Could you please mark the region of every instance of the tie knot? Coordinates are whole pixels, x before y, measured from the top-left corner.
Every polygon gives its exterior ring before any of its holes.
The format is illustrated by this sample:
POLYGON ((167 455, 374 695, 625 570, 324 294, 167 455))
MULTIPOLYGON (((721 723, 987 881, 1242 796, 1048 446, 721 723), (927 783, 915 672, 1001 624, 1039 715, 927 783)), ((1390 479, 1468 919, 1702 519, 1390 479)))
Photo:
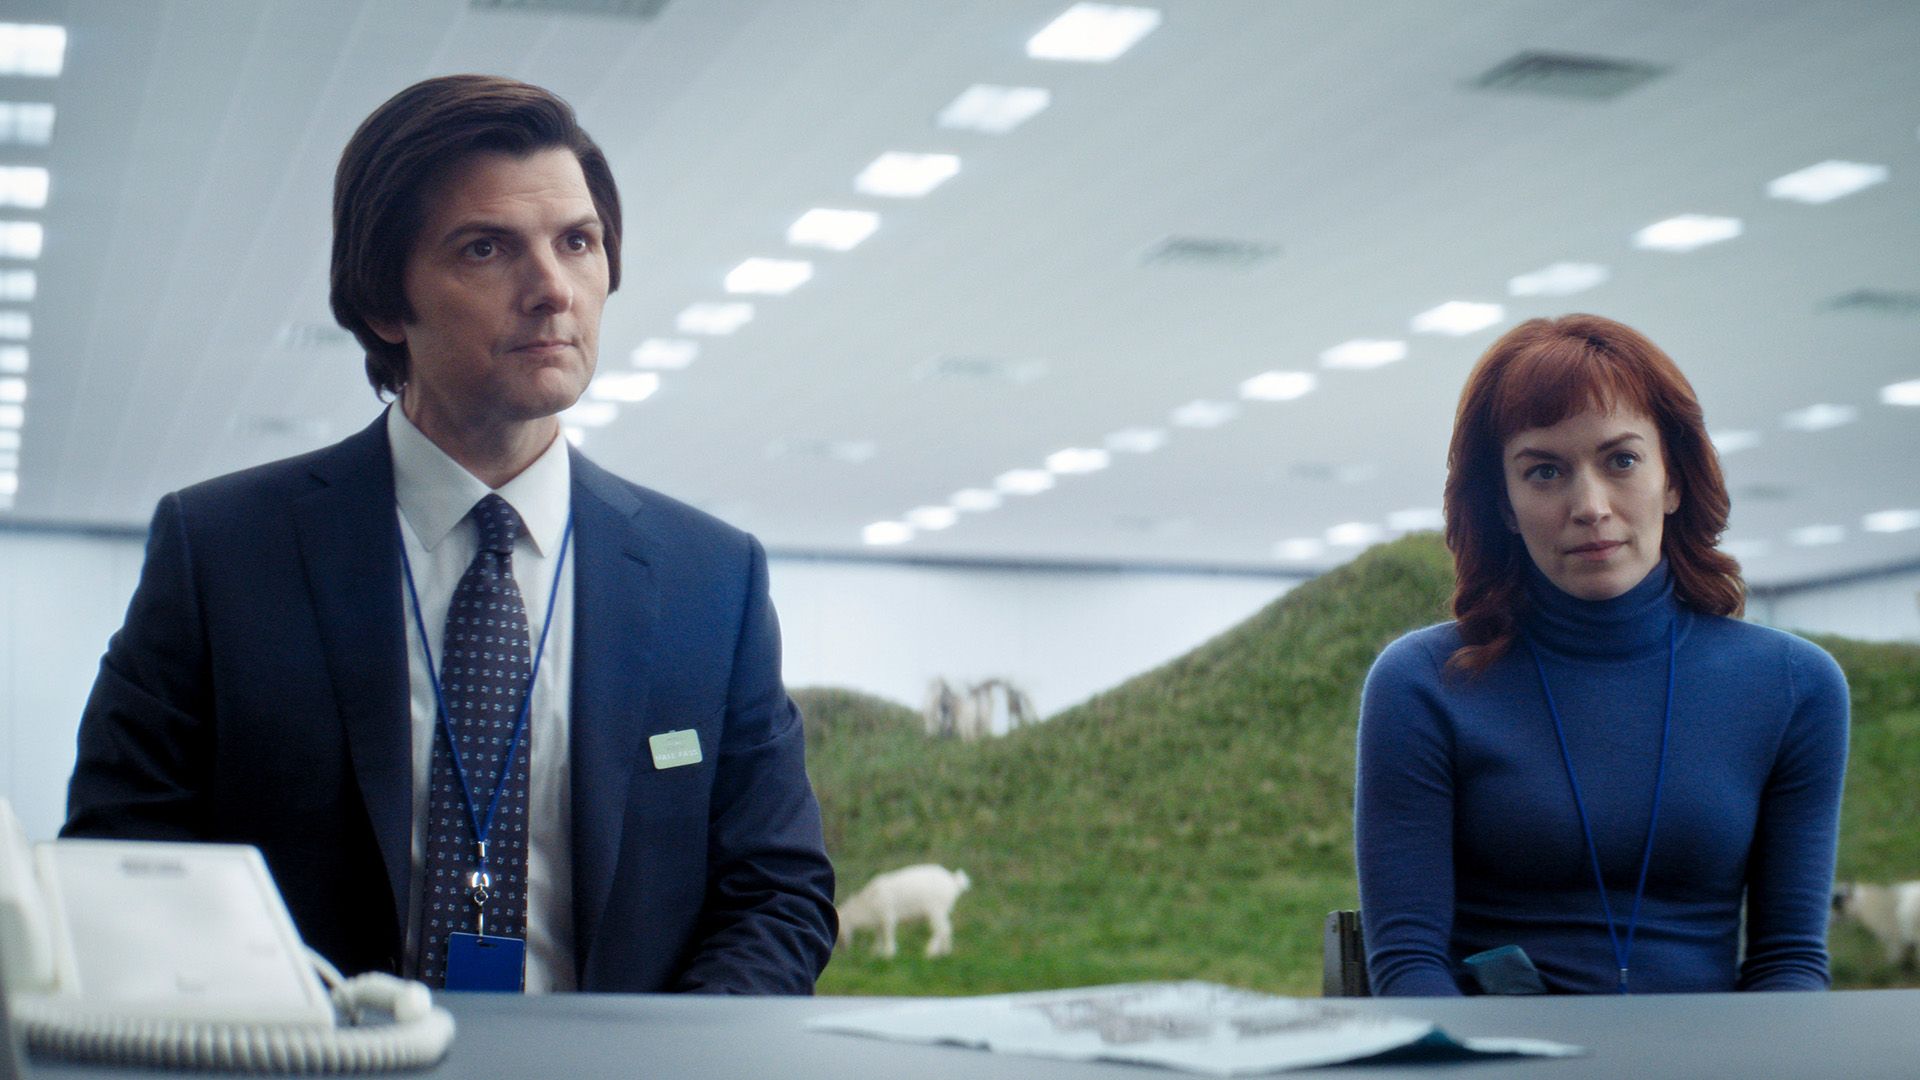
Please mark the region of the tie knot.
POLYGON ((520 529, 521 520, 511 505, 499 495, 490 493, 474 506, 471 512, 478 529, 480 550, 511 556, 514 542, 520 529))

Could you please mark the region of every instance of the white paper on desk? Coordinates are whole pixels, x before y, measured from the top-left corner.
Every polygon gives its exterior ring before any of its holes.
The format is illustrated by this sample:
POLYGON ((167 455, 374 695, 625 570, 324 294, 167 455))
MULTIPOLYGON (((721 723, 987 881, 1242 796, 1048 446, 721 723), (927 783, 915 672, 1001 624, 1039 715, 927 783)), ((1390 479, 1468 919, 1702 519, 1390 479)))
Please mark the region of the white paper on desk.
POLYGON ((1109 1060, 1157 1065, 1207 1075, 1238 1076, 1352 1061, 1411 1046, 1422 1056, 1468 1057, 1480 1054, 1568 1056, 1584 1052, 1581 1048, 1532 1039, 1452 1039, 1432 1023, 1324 1001, 1291 999, 1202 982, 1128 984, 1084 989, 915 1001, 816 1017, 806 1022, 807 1029, 872 1036, 906 1042, 960 1044, 1000 1052, 1075 1060, 1109 1060))

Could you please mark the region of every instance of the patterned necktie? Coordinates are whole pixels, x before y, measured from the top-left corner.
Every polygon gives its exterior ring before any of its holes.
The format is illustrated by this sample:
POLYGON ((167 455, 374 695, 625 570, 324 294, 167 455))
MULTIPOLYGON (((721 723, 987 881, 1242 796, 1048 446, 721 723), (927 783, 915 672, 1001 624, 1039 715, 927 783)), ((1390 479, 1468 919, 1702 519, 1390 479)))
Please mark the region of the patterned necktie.
MULTIPOLYGON (((476 815, 483 823, 497 784, 501 790, 487 838, 490 883, 484 903, 486 934, 525 937, 529 735, 523 732, 506 777, 501 774, 528 684, 531 663, 527 612, 512 572, 512 546, 522 523, 513 508, 497 494, 488 494, 470 513, 478 528, 479 548, 452 596, 442 646, 441 692, 476 815)), ((475 931, 478 910, 469 878, 478 863, 473 830, 443 725, 434 738, 426 829, 424 926, 419 977, 433 988, 445 985, 449 933, 475 931)))

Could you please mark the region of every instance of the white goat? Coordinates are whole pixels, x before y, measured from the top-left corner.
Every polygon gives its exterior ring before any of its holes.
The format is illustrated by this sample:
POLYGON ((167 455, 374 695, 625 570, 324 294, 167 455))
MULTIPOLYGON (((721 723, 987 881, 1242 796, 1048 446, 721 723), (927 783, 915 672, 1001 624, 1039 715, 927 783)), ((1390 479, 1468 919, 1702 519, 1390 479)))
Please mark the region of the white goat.
POLYGON ((1889 885, 1855 883, 1838 886, 1832 904, 1837 913, 1857 918, 1883 945, 1889 963, 1904 963, 1909 961, 1920 942, 1920 881, 1889 885))
POLYGON ((936 677, 930 682, 925 706, 923 712, 926 734, 931 737, 954 737, 957 732, 957 712, 960 706, 960 697, 943 678, 936 677))
POLYGON ((933 931, 925 953, 930 958, 952 952, 951 912, 959 896, 971 886, 970 878, 963 870, 949 870, 937 864, 917 864, 877 875, 862 889, 839 906, 840 943, 850 946, 856 929, 878 929, 879 937, 877 955, 890 958, 897 954, 896 929, 901 921, 925 917, 933 931))

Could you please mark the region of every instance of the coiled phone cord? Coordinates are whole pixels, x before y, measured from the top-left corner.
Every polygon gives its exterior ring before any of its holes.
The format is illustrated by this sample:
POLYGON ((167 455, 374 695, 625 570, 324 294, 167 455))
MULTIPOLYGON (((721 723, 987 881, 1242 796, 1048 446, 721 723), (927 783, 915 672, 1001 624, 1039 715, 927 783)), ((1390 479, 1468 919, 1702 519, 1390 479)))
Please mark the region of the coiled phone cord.
POLYGON ((454 1019, 445 1009, 432 1005, 426 986, 377 972, 347 978, 309 949, 344 1026, 329 1028, 269 1024, 127 1018, 79 1011, 59 996, 15 995, 9 1002, 33 1052, 78 1061, 251 1072, 358 1073, 424 1068, 445 1056, 455 1031, 454 1019), (362 1023, 370 1015, 391 1017, 392 1023, 362 1023))

